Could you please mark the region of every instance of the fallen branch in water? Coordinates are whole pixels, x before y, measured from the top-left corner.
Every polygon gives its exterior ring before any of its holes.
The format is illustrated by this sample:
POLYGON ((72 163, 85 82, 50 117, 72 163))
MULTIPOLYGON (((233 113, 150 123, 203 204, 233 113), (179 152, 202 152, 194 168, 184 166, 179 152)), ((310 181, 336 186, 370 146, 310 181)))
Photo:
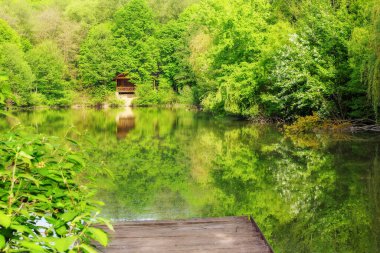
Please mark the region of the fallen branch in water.
POLYGON ((360 132, 369 131, 376 132, 380 132, 380 125, 376 124, 372 125, 353 125, 348 129, 352 132, 360 132))
POLYGON ((295 134, 305 133, 320 132, 374 132, 380 132, 380 124, 377 124, 376 121, 371 120, 367 119, 351 120, 334 120, 322 119, 317 115, 315 114, 310 116, 300 117, 294 122, 290 125, 285 125, 284 129, 286 133, 295 134))

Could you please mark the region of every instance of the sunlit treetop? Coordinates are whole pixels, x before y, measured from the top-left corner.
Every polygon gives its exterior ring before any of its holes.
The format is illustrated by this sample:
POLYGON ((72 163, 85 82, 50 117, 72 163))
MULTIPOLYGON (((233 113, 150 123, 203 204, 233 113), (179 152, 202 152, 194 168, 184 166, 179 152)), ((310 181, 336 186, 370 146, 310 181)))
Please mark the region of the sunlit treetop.
POLYGON ((20 44, 20 38, 18 34, 2 19, 0 19, 0 43, 4 43, 6 42, 20 44))

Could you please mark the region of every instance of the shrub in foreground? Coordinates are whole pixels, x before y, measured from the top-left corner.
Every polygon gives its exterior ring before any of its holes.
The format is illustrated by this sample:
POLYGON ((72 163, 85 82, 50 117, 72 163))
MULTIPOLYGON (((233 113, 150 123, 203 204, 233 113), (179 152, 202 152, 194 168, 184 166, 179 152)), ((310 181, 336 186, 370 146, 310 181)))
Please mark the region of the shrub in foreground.
POLYGON ((108 225, 112 229, 111 225, 105 220, 99 217, 99 204, 90 197, 95 193, 89 190, 86 186, 79 183, 78 174, 85 165, 83 157, 78 151, 79 147, 74 141, 68 140, 64 141, 54 138, 37 135, 29 135, 14 131, 0 135, 0 252, 96 252, 91 243, 95 241, 104 246, 109 242, 106 232, 93 226, 100 223, 108 225))

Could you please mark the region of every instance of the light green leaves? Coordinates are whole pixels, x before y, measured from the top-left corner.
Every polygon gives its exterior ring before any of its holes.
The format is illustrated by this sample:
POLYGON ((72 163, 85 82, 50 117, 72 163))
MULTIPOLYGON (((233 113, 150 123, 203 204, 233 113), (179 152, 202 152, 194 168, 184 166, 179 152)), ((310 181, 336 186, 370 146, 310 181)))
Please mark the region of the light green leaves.
POLYGON ((11 217, 7 215, 2 212, 0 212, 0 225, 5 228, 8 228, 10 226, 11 222, 11 217))
POLYGON ((4 236, 0 234, 0 250, 4 248, 6 244, 5 237, 4 236))
POLYGON ((77 216, 78 216, 79 213, 76 211, 70 211, 65 213, 60 217, 63 221, 67 222, 71 221, 77 216))
POLYGON ((106 225, 109 230, 114 231, 113 225, 111 224, 109 220, 99 217, 98 220, 101 222, 105 225, 106 225))
POLYGON ((84 250, 84 252, 89 253, 98 253, 94 248, 86 244, 82 244, 81 243, 80 248, 84 250))
POLYGON ((90 237, 91 238, 97 241, 103 246, 107 246, 108 242, 108 237, 106 233, 102 230, 98 228, 89 227, 87 230, 88 233, 90 237))
POLYGON ((77 237, 73 237, 75 236, 71 237, 61 238, 55 239, 55 247, 58 251, 59 252, 65 252, 70 249, 70 247, 74 244, 77 239, 77 237))
POLYGON ((39 186, 40 182, 40 181, 36 179, 32 176, 28 174, 22 173, 24 174, 21 174, 17 177, 19 178, 28 180, 32 182, 37 186, 39 186))
POLYGON ((24 247, 29 252, 38 253, 42 253, 46 252, 44 248, 36 243, 34 242, 26 241, 22 240, 24 241, 20 241, 20 245, 24 247))
POLYGON ((21 151, 19 154, 20 157, 26 158, 30 160, 34 158, 26 153, 27 152, 21 151))
MULTIPOLYGON (((15 251, 36 252, 68 252, 81 245, 90 241, 97 241, 104 246, 108 243, 107 235, 100 229, 90 227, 94 224, 105 224, 106 220, 99 220, 95 217, 99 214, 98 206, 91 198, 92 191, 86 187, 79 185, 76 179, 79 168, 85 166, 85 159, 81 153, 69 149, 75 141, 57 139, 11 132, 0 136, 0 205, 1 209, 0 216, 0 250, 6 244, 15 251), (12 212, 12 216, 5 214, 12 212), (4 230, 7 234, 5 238, 4 230)), ((90 252, 92 248, 88 244, 85 248, 90 252)))
POLYGON ((85 163, 83 159, 78 155, 69 155, 67 158, 67 160, 71 162, 81 166, 85 166, 85 163))

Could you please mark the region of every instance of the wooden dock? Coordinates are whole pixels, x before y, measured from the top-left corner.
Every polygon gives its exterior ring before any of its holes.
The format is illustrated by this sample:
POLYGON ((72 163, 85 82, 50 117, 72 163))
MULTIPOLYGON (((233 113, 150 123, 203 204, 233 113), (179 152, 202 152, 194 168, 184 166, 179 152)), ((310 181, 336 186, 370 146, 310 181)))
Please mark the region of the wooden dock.
POLYGON ((114 225, 115 232, 111 232, 111 241, 108 247, 104 249, 100 249, 101 252, 113 253, 136 252, 154 252, 158 253, 165 252, 171 253, 178 252, 209 252, 232 253, 236 252, 247 253, 273 253, 257 225, 246 217, 228 217, 224 218, 214 218, 185 220, 163 221, 147 221, 125 222, 114 225))

